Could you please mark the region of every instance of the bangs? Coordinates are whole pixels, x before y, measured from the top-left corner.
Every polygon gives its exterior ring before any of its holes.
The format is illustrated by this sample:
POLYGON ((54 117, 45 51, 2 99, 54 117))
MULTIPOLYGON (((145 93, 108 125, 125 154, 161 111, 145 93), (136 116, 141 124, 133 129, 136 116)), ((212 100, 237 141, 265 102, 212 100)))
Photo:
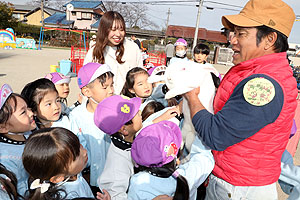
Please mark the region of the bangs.
POLYGON ((110 28, 113 29, 120 29, 125 31, 125 25, 121 19, 115 19, 114 22, 110 28))

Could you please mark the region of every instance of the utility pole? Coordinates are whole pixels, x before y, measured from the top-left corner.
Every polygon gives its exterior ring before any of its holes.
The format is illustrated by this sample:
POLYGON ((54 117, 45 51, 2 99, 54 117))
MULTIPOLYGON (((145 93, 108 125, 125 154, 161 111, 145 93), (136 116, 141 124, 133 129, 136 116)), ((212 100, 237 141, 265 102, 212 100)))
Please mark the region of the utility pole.
POLYGON ((167 14, 168 14, 166 24, 166 30, 167 30, 169 22, 169 20, 171 12, 170 13, 170 9, 169 7, 167 14))
POLYGON ((203 0, 199 0, 199 4, 197 18, 195 30, 194 40, 193 43, 193 47, 192 49, 197 45, 198 33, 199 26, 200 20, 201 11, 203 3, 203 0))
POLYGON ((41 0, 41 17, 42 27, 44 27, 44 0, 41 0))
POLYGON ((169 7, 167 14, 168 16, 167 17, 166 26, 165 37, 165 41, 166 43, 167 36, 168 35, 166 35, 169 22, 170 14, 171 14, 170 9, 169 7))

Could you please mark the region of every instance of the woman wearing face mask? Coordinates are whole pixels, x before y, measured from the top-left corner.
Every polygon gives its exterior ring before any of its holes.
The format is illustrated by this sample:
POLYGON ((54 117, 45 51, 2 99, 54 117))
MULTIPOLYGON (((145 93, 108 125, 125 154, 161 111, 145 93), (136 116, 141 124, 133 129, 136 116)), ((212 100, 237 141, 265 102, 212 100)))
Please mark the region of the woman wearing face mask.
POLYGON ((170 64, 179 60, 188 60, 187 55, 186 57, 187 45, 186 39, 185 41, 183 38, 179 38, 181 39, 178 39, 174 45, 175 47, 175 57, 174 57, 170 60, 170 64))
POLYGON ((115 94, 120 94, 125 82, 127 73, 131 68, 138 67, 143 67, 142 55, 138 46, 134 42, 129 40, 125 38, 126 31, 125 22, 122 16, 118 12, 110 11, 105 13, 102 17, 100 21, 96 38, 96 44, 91 48, 89 50, 84 60, 84 65, 90 62, 93 62, 103 64, 108 64, 111 68, 114 75, 114 86, 115 94))

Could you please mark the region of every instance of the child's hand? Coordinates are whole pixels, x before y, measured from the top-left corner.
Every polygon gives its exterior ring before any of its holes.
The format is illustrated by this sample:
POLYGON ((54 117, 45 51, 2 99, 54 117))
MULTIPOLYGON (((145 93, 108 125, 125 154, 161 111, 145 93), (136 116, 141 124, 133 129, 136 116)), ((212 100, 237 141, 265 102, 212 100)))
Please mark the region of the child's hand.
POLYGON ((104 194, 103 194, 99 192, 97 192, 97 194, 96 199, 101 200, 111 200, 110 194, 104 189, 102 189, 102 190, 104 194))
POLYGON ((172 200, 173 198, 174 197, 170 197, 167 195, 160 195, 151 200, 172 200))
POLYGON ((161 121, 168 120, 176 116, 176 115, 180 115, 180 112, 178 108, 174 107, 175 108, 172 108, 168 110, 160 116, 152 121, 154 122, 152 123, 157 123, 161 121))

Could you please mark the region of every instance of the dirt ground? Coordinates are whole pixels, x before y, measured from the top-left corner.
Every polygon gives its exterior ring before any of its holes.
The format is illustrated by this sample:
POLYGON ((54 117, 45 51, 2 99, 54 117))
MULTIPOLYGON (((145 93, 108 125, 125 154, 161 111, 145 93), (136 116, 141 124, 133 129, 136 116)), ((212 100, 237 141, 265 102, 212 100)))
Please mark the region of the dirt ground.
MULTIPOLYGON (((42 50, 34 50, 20 49, 8 50, 0 49, 0 84, 8 83, 13 89, 16 93, 20 93, 22 89, 27 83, 39 78, 43 77, 50 72, 50 65, 57 65, 60 60, 65 60, 70 58, 71 51, 69 50, 55 49, 45 48, 42 50)), ((70 83, 70 94, 67 101, 71 104, 76 101, 79 93, 80 92, 77 83, 75 76, 70 83)), ((218 65, 214 65, 221 74, 225 74, 229 70, 230 66, 218 65)), ((294 157, 294 161, 296 165, 300 165, 300 152, 298 148, 294 157)), ((287 198, 287 195, 283 193, 278 186, 278 192, 279 200, 283 200, 287 198)))

